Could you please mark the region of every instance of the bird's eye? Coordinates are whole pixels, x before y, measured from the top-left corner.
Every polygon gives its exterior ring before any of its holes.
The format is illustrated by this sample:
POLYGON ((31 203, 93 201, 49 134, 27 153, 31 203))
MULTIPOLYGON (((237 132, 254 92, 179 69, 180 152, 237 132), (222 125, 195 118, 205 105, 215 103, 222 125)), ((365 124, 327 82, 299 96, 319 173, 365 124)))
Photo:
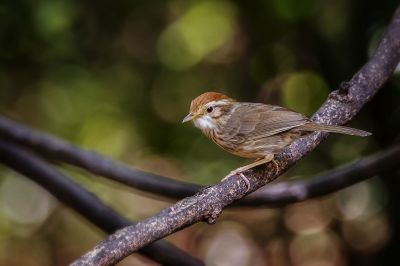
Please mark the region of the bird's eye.
POLYGON ((213 107, 211 106, 209 107, 205 110, 209 113, 211 113, 213 111, 213 107))

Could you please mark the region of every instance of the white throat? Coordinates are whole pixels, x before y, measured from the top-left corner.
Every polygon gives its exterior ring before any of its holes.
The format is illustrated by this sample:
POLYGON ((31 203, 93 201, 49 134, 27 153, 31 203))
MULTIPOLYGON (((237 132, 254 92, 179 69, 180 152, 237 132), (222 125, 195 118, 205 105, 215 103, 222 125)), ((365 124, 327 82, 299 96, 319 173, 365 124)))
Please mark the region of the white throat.
POLYGON ((205 115, 201 117, 196 119, 193 121, 195 126, 202 130, 208 130, 213 129, 216 127, 215 123, 212 118, 206 115, 205 115))

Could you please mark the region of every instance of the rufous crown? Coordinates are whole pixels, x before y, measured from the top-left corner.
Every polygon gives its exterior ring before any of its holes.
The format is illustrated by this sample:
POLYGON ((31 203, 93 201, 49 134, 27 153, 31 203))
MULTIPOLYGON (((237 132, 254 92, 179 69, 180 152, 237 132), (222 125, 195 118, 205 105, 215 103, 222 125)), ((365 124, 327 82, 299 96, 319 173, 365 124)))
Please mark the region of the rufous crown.
POLYGON ((206 92, 193 99, 190 106, 190 112, 192 113, 196 113, 200 107, 210 102, 215 101, 224 100, 235 101, 222 93, 214 92, 206 92))

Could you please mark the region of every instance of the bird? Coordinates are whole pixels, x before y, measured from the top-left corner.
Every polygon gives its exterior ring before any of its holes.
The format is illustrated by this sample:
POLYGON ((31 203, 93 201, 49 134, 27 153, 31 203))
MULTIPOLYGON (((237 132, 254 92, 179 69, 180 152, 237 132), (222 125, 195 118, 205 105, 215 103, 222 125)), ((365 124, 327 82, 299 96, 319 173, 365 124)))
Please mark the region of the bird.
POLYGON ((246 184, 249 191, 250 186, 250 182, 242 172, 271 161, 278 167, 274 160, 274 155, 278 153, 284 148, 296 140, 312 132, 319 131, 334 133, 338 133, 364 137, 372 134, 369 132, 344 126, 330 125, 314 122, 304 115, 290 109, 279 106, 261 103, 245 102, 239 102, 219 92, 205 92, 191 101, 189 114, 183 119, 182 123, 192 121, 194 125, 198 128, 217 145, 226 151, 234 155, 246 158, 255 159, 253 163, 238 168, 232 171, 221 180, 224 180, 235 175, 240 175, 246 184))

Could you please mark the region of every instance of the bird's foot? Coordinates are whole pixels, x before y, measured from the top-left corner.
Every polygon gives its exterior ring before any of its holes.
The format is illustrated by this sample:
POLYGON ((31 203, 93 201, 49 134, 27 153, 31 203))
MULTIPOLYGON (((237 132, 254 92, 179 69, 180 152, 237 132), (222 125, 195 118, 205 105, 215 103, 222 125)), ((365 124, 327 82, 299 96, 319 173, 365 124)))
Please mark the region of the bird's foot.
POLYGON ((245 183, 247 188, 246 193, 250 190, 251 184, 250 186, 250 182, 244 174, 242 173, 240 168, 238 169, 237 169, 233 171, 231 171, 228 175, 224 177, 221 181, 225 181, 226 180, 230 177, 235 176, 233 175, 238 175, 242 178, 245 183))
POLYGON ((279 171, 279 166, 277 162, 273 159, 270 161, 273 163, 275 171, 275 175, 278 175, 279 171))

